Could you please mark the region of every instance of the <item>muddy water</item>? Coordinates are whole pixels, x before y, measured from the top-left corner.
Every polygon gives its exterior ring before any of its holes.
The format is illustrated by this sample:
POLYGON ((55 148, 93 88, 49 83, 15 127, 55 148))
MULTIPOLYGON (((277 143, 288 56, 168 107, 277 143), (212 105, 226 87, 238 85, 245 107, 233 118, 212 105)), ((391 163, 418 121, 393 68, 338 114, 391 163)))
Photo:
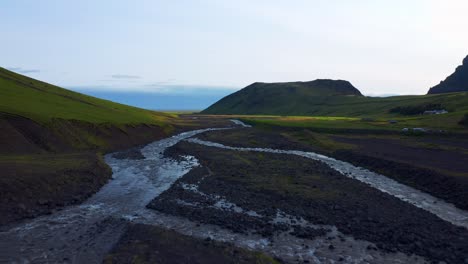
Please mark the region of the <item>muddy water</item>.
MULTIPOLYGON (((182 140, 187 139, 200 133, 217 129, 207 129, 188 132, 149 144, 141 150, 145 160, 116 159, 111 155, 106 155, 106 161, 113 170, 113 179, 97 193, 81 205, 70 207, 56 213, 21 223, 0 234, 0 263, 101 263, 104 256, 118 240, 128 222, 146 223, 175 229, 182 233, 203 238, 208 236, 215 240, 231 242, 242 247, 259 250, 278 256, 291 263, 307 259, 313 263, 334 263, 341 260, 347 263, 425 263, 424 259, 416 256, 407 256, 401 253, 384 253, 374 249, 369 250, 370 243, 343 236, 334 226, 319 226, 329 230, 328 235, 312 240, 299 239, 285 232, 269 239, 254 235, 236 234, 216 226, 208 225, 200 225, 183 218, 162 214, 145 208, 146 204, 167 189, 178 179, 198 164, 196 158, 188 156, 182 161, 176 161, 163 157, 164 150, 182 140), (335 249, 331 252, 329 247, 332 243, 335 249)), ((246 211, 222 197, 213 197, 220 200, 216 204, 220 210, 234 210, 261 218, 256 212, 246 211)), ((345 164, 340 168, 339 162, 330 160, 327 164, 356 178, 357 171, 345 164)), ((290 221, 291 217, 279 212, 275 221, 290 221)), ((245 149, 231 148, 238 150, 278 152, 277 150, 260 149, 245 149)), ((218 144, 193 140, 194 142, 213 146, 229 148, 218 144)), ((411 197, 414 193, 421 194, 415 190, 404 195, 411 197)), ((187 186, 187 188, 197 191, 197 186, 187 186)), ((447 206, 441 201, 437 201, 437 206, 447 206)), ((307 223, 302 220, 304 225, 314 227, 313 223, 307 223)), ((314 158, 318 154, 304 153, 314 158)), ((283 153, 298 155, 299 152, 283 153)), ((362 177, 374 176, 366 173, 362 177)), ((458 216, 459 212, 455 211, 453 215, 458 216)), ((330 159, 323 156, 324 160, 330 159)))

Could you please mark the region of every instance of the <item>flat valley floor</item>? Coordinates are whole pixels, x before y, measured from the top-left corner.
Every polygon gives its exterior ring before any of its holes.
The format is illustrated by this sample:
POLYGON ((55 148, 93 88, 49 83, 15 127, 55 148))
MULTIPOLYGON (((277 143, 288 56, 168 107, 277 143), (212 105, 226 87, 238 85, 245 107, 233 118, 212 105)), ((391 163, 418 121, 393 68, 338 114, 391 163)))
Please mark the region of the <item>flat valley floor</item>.
POLYGON ((105 160, 113 170, 114 178, 96 194, 81 205, 69 207, 55 213, 11 225, 0 233, 0 262, 29 261, 35 263, 59 262, 74 263, 260 263, 468 263, 468 139, 447 137, 357 134, 353 135, 317 133, 306 129, 262 128, 245 127, 241 122, 233 126, 187 132, 140 147, 107 155, 105 160), (393 190, 378 184, 393 183, 393 190), (59 236, 62 243, 54 243, 59 236))

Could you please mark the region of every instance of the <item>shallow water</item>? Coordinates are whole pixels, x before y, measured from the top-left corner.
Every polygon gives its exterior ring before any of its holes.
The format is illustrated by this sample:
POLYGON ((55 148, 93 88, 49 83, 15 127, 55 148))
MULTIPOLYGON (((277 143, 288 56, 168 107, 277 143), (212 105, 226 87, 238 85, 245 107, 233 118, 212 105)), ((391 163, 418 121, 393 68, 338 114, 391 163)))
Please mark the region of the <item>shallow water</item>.
POLYGON ((23 222, 0 234, 0 263, 101 263, 104 256, 118 240, 124 229, 125 223, 124 219, 131 219, 133 215, 145 210, 145 206, 154 198, 170 187, 172 183, 199 164, 194 157, 188 157, 183 161, 179 162, 162 157, 164 150, 182 140, 200 133, 216 129, 204 129, 182 133, 169 138, 154 142, 144 147, 141 151, 145 158, 141 160, 121 160, 113 158, 112 154, 106 155, 105 160, 113 171, 113 179, 98 192, 81 205, 68 207, 50 215, 23 222))
MULTIPOLYGON (((363 240, 357 240, 350 236, 342 234, 334 225, 316 225, 301 218, 286 214, 278 210, 275 218, 270 222, 275 224, 280 223, 288 225, 290 229, 279 233, 270 238, 266 238, 254 233, 252 229, 250 234, 235 233, 219 226, 195 223, 185 218, 164 214, 153 210, 143 216, 135 218, 134 222, 156 225, 176 230, 180 233, 200 238, 210 238, 217 241, 230 242, 237 246, 253 250, 263 251, 273 256, 279 257, 287 263, 304 263, 305 260, 311 263, 427 263, 425 259, 416 255, 408 256, 402 253, 389 253, 378 250, 374 244, 363 240), (315 229, 327 230, 326 234, 312 239, 302 239, 290 234, 293 229, 293 225, 298 225, 315 229)), ((209 199, 213 205, 197 204, 177 199, 176 202, 184 206, 202 208, 214 208, 219 209, 220 213, 227 211, 259 218, 265 217, 254 211, 244 209, 221 196, 201 192, 196 184, 179 183, 187 191, 195 193, 209 199)))

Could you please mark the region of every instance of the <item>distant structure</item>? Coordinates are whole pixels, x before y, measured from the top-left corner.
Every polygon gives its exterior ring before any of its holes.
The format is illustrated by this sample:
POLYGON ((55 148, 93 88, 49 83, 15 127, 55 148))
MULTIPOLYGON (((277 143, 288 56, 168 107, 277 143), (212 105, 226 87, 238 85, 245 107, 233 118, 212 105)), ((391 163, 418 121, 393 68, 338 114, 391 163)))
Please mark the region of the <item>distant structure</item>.
POLYGON ((424 133, 428 132, 428 130, 424 128, 404 128, 403 127, 402 132, 407 133, 411 132, 424 133))
POLYGON ((446 110, 441 109, 443 110, 432 110, 424 111, 423 114, 426 115, 435 115, 442 114, 446 114, 449 112, 446 110))

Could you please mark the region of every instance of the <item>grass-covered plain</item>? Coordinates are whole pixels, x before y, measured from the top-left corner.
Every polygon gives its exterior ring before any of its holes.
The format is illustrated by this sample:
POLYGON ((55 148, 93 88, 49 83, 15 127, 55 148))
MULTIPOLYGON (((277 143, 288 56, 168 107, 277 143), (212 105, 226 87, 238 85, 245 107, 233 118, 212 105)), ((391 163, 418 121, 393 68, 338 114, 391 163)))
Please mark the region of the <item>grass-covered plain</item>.
POLYGON ((321 130, 336 131, 368 130, 381 131, 400 131, 404 128, 424 128, 432 130, 442 130, 450 132, 464 133, 468 132, 464 126, 459 121, 463 119, 464 111, 438 115, 394 116, 386 115, 370 117, 345 117, 323 116, 262 116, 258 115, 254 116, 250 116, 242 115, 237 117, 251 124, 267 126, 276 126, 294 128, 308 128, 321 130))

